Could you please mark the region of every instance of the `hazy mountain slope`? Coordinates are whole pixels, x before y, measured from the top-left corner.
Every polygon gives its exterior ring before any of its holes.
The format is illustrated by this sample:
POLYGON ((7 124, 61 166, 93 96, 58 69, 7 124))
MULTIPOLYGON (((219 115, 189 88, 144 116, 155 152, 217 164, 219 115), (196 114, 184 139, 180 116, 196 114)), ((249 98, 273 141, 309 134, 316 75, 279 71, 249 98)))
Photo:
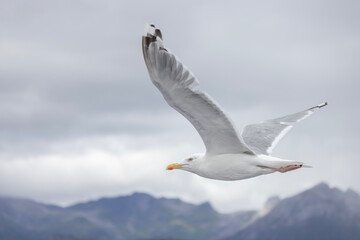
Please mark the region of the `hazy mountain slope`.
POLYGON ((226 240, 244 239, 251 240, 269 240, 274 239, 278 240, 317 239, 355 239, 360 239, 360 196, 352 191, 343 192, 335 188, 330 188, 325 184, 320 184, 315 187, 293 197, 282 200, 265 216, 259 219, 246 228, 226 240))
POLYGON ((306 239, 360 239, 360 196, 352 191, 343 192, 335 188, 330 188, 325 184, 320 184, 315 187, 297 195, 283 200, 275 197, 270 199, 262 210, 241 212, 230 214, 221 214, 215 211, 209 203, 197 205, 186 203, 178 199, 155 198, 147 194, 137 193, 127 196, 112 198, 105 198, 64 208, 42 204, 28 200, 0 197, 0 239, 37 240, 91 240, 154 239, 208 239, 225 239, 229 240, 234 239, 260 240, 265 239, 289 240, 306 239))
POLYGON ((186 239, 212 239, 219 236, 232 234, 239 230, 241 226, 249 221, 254 214, 254 211, 244 212, 236 214, 220 214, 215 211, 209 203, 198 205, 188 204, 178 199, 154 198, 146 194, 136 193, 130 196, 106 199, 83 204, 79 204, 69 208, 69 210, 91 215, 102 221, 117 227, 120 232, 126 236, 136 238, 159 238, 170 237, 186 239), (237 225, 231 225, 230 222, 237 222, 237 225))
POLYGON ((0 198, 0 239, 67 239, 71 238, 76 239, 161 239, 167 238, 180 239, 218 239, 235 233, 254 216, 255 211, 242 212, 234 214, 219 214, 207 203, 199 205, 188 204, 177 199, 155 198, 146 194, 136 193, 130 196, 103 199, 86 203, 78 204, 68 208, 61 208, 37 203, 32 201, 8 198, 0 198))
POLYGON ((76 236, 79 239, 93 239, 102 236, 108 236, 107 232, 95 225, 79 214, 66 212, 63 208, 41 204, 28 200, 8 198, 0 198, 0 239, 47 239, 51 238, 62 239, 68 239, 76 236))

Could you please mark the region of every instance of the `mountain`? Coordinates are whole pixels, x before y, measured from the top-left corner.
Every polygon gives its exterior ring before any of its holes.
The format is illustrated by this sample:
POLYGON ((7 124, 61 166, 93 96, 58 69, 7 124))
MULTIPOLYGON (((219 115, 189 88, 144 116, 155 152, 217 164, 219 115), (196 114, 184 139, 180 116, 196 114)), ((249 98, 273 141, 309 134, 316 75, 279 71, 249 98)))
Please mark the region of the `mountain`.
POLYGON ((246 211, 229 214, 221 214, 214 210, 208 202, 198 205, 186 203, 178 199, 156 198, 144 193, 135 193, 129 196, 124 196, 113 198, 105 198, 95 201, 78 204, 65 208, 38 203, 30 200, 0 197, 0 239, 35 240, 108 240, 136 239, 140 240, 191 239, 222 239, 226 240, 243 239, 251 240, 274 239, 280 240, 285 239, 360 239, 360 196, 353 191, 349 190, 345 192, 322 183, 306 191, 292 197, 281 200, 277 197, 270 198, 263 208, 258 211, 246 211))
POLYGON ((215 211, 208 202, 200 205, 195 205, 183 202, 179 199, 155 198, 149 195, 141 193, 136 193, 132 195, 123 197, 103 199, 97 201, 71 206, 68 210, 86 215, 90 215, 97 219, 97 221, 105 222, 112 225, 115 238, 123 238, 127 239, 132 238, 144 239, 153 238, 167 238, 175 236, 184 239, 210 239, 222 232, 228 231, 233 232, 240 229, 242 224, 236 226, 229 224, 234 221, 242 223, 249 221, 255 212, 253 211, 234 214, 220 214, 215 211))
POLYGON ((74 214, 70 213, 65 209, 54 206, 40 204, 30 200, 7 198, 0 198, 0 239, 75 239, 75 237, 82 239, 92 236, 94 240, 99 236, 108 236, 106 231, 104 231, 85 217, 78 214, 74 214))
POLYGON ((8 198, 0 198, 0 239, 13 239, 36 240, 49 239, 53 240, 70 239, 78 240, 93 239, 105 240, 114 239, 219 239, 236 233, 255 216, 255 211, 247 211, 230 214, 221 214, 215 211, 208 202, 198 205, 186 203, 178 199, 155 198, 147 194, 136 193, 132 195, 114 198, 106 198, 65 208, 42 204, 28 200, 8 198))
POLYGON ((331 188, 327 185, 322 183, 309 190, 290 198, 284 199, 276 204, 269 213, 253 222, 253 223, 225 240, 233 240, 244 239, 251 240, 282 240, 319 239, 336 240, 340 239, 355 240, 360 240, 360 196, 352 190, 343 192, 336 188, 331 188))

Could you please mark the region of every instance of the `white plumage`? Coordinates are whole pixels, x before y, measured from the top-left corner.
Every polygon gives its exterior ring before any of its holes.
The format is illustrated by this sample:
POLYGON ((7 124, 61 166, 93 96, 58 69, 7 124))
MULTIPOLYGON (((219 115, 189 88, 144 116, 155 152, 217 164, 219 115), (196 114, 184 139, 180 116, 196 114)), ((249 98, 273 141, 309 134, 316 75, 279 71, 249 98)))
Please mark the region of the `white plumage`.
POLYGON ((154 84, 160 91, 168 104, 189 120, 199 133, 206 147, 206 154, 195 154, 187 158, 181 163, 170 164, 166 169, 171 170, 175 168, 185 170, 209 178, 223 180, 239 180, 277 171, 284 172, 296 169, 305 165, 301 162, 293 161, 276 158, 269 156, 278 142, 291 128, 293 123, 301 121, 310 115, 316 110, 328 104, 326 102, 312 108, 290 115, 256 124, 249 125, 245 127, 241 136, 239 136, 229 117, 223 111, 217 103, 207 94, 195 88, 199 83, 195 76, 182 64, 180 60, 163 45, 161 32, 152 25, 146 25, 144 31, 142 39, 142 45, 145 62, 151 79, 154 84))

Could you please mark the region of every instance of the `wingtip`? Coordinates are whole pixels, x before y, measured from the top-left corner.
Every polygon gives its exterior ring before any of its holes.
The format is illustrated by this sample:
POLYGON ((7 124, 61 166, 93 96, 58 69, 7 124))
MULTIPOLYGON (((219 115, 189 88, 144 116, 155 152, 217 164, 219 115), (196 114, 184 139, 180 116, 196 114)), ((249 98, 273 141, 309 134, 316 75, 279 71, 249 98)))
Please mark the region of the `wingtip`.
POLYGON ((150 24, 146 23, 144 27, 143 36, 146 37, 150 35, 150 36, 154 36, 155 34, 155 26, 152 24, 150 24))
POLYGON ((318 105, 318 106, 316 107, 321 108, 328 105, 328 103, 326 102, 323 103, 318 105))
POLYGON ((158 38, 162 39, 162 34, 160 30, 156 28, 154 24, 145 24, 143 33, 143 37, 149 37, 153 38, 160 37, 158 38))
POLYGON ((156 28, 154 24, 145 24, 143 33, 142 38, 142 42, 143 50, 144 52, 146 48, 148 48, 151 43, 154 42, 158 41, 161 42, 163 38, 162 39, 162 34, 160 30, 156 28))
POLYGON ((323 103, 322 103, 309 109, 310 110, 314 110, 319 109, 328 105, 328 104, 329 103, 325 102, 323 103))

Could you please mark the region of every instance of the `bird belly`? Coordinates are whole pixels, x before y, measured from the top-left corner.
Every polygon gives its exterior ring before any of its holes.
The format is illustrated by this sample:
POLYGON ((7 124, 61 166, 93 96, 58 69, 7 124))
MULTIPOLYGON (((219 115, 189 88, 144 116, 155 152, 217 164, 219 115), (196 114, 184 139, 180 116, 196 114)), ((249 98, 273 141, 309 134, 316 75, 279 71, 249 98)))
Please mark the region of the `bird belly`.
POLYGON ((245 154, 223 154, 209 157, 203 162, 196 173, 200 176, 213 179, 230 181, 239 180, 255 177, 260 175, 274 172, 273 170, 267 169, 263 169, 257 166, 259 162, 257 156, 245 154))

